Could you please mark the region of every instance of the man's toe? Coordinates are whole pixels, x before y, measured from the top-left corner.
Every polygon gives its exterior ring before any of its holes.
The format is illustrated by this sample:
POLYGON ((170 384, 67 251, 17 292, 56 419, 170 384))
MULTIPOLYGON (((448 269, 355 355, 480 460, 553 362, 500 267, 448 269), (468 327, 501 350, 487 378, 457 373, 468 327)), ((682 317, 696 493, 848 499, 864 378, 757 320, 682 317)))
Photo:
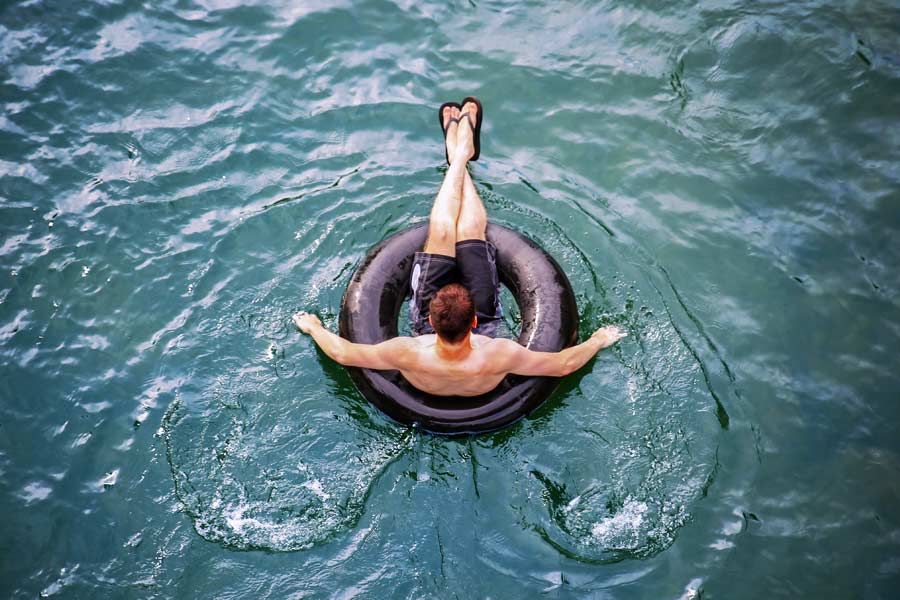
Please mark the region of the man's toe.
POLYGON ((477 122, 478 117, 477 112, 477 104, 470 102, 468 102, 462 106, 462 113, 467 113, 472 127, 474 128, 477 122))
POLYGON ((453 124, 452 120, 458 117, 459 116, 453 113, 458 113, 458 108, 451 106, 449 106, 444 108, 442 117, 443 121, 443 127, 445 131, 453 124))

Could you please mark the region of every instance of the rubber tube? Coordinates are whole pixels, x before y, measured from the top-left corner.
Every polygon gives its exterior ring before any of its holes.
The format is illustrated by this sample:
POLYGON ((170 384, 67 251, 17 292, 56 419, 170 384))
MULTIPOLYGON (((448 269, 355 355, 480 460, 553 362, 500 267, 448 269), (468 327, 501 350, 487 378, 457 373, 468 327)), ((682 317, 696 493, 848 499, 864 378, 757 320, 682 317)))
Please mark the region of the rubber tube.
MULTIPOLYGON (((496 430, 512 424, 531 412, 548 398, 558 383, 558 378, 509 375, 492 391, 475 397, 437 396, 420 391, 405 380, 398 371, 379 371, 356 368, 347 368, 354 383, 366 399, 393 420, 437 434, 448 435, 472 434, 496 430)), ((556 352, 574 344, 577 338, 578 315, 575 299, 568 279, 556 261, 532 240, 506 227, 489 223, 485 236, 497 247, 496 260, 500 282, 509 288, 519 305, 523 326, 517 342, 531 350, 556 352)), ((355 343, 376 344, 397 336, 399 311, 410 292, 410 273, 415 252, 423 248, 427 232, 427 224, 406 229, 385 239, 370 250, 353 275, 342 299, 339 330, 341 336, 355 343)))

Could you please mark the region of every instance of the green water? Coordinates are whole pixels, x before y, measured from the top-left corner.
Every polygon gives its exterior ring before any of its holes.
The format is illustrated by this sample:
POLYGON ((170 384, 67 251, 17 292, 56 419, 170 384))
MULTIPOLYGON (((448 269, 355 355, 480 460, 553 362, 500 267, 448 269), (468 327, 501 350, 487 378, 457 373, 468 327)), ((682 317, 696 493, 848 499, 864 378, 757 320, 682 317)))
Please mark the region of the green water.
MULTIPOLYGON (((3 597, 120 598, 896 598, 900 587, 900 312, 898 306, 900 204, 900 6, 890 2, 456 3, 188 1, 69 3, 34 0, 0 7, 0 477, 0 593, 3 597), (291 327, 291 312, 314 309, 334 329, 343 289, 368 248, 393 232, 425 219, 443 173, 437 105, 476 93, 486 106, 481 158, 471 171, 492 220, 528 234, 559 260, 573 282, 584 336, 602 324, 621 324, 631 336, 570 378, 538 412, 508 430, 473 438, 439 439, 391 423, 362 399, 347 375, 291 327)), ((508 296, 507 330, 518 326, 508 296)))

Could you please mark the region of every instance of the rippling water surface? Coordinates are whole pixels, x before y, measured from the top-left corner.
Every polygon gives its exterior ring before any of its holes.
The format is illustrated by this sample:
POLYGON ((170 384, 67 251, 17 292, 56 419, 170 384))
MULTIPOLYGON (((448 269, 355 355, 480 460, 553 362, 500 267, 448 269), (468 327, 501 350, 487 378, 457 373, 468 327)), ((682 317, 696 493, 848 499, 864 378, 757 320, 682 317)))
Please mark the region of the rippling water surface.
MULTIPOLYGON (((535 3, 246 2, 70 3, 36 0, 0 8, 0 507, 0 589, 5 597, 399 598, 548 597, 632 598, 895 597, 900 585, 900 396, 898 283, 900 211, 900 7, 893 3, 535 3), (548 403, 511 429, 472 438, 441 439, 393 424, 365 402, 346 374, 289 324, 296 309, 314 310, 334 329, 343 289, 367 249, 393 232, 424 220, 443 173, 437 105, 476 93, 486 105, 481 159, 471 170, 492 220, 529 234, 564 266, 576 291, 583 338, 601 324, 621 324, 631 336, 563 383, 548 403)), ((507 331, 520 325, 508 295, 507 331)))

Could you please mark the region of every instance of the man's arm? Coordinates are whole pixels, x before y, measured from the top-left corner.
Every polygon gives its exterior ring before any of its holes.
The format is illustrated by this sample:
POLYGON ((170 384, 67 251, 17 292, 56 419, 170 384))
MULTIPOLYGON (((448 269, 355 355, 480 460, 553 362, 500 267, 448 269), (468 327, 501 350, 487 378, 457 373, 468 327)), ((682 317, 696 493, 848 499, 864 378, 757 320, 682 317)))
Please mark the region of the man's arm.
POLYGON ((598 351, 615 343, 620 339, 627 336, 626 332, 614 326, 599 328, 589 339, 582 343, 558 352, 537 352, 531 351, 510 340, 497 340, 504 344, 504 357, 503 366, 506 372, 522 375, 559 377, 567 375, 579 369, 591 359, 598 351))
POLYGON ((403 367, 409 352, 408 341, 400 338, 396 338, 374 345, 353 343, 339 336, 323 327, 320 320, 314 315, 303 312, 299 312, 293 316, 293 322, 302 332, 311 336, 319 347, 331 358, 342 365, 380 370, 399 369, 403 367))

